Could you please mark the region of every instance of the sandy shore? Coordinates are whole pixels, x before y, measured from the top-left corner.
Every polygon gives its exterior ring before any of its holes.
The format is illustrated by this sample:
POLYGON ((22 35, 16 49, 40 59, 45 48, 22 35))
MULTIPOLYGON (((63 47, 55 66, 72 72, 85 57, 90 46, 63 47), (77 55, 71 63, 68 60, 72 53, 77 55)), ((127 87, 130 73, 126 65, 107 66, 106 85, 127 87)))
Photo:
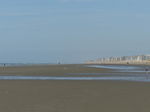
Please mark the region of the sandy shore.
MULTIPOLYGON (((7 76, 11 75, 18 76, 75 76, 68 73, 104 73, 108 71, 108 69, 95 68, 85 67, 87 65, 38 65, 40 66, 36 65, 38 66, 16 66, 12 67, 14 66, 6 67, 0 67, 0 76, 4 76, 3 75, 7 76)), ((78 76, 82 76, 81 74, 79 75, 75 75, 78 76)))
MULTIPOLYGON (((149 112, 150 108, 149 103, 150 105, 150 83, 142 82, 115 81, 71 81, 39 80, 0 80, 0 95, 1 93, 0 102, 0 112, 149 112)), ((107 69, 93 68, 79 67, 82 65, 60 65, 62 66, 54 65, 50 66, 47 65, 43 66, 33 66, 11 67, 0 67, 0 75, 15 75, 20 76, 18 75, 35 76, 75 76, 70 74, 65 73, 91 73, 95 72, 96 73, 103 73, 107 72, 107 69)))

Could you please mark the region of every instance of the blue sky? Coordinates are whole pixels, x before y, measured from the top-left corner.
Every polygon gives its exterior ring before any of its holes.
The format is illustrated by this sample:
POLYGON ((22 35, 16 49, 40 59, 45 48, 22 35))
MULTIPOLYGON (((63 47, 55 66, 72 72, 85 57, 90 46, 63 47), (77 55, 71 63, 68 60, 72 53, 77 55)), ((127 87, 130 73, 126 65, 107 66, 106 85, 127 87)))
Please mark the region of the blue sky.
POLYGON ((149 48, 150 34, 150 6, 149 8, 150 1, 146 0, 0 0, 0 37, 0 62, 5 63, 15 62, 16 63, 20 62, 27 63, 29 62, 34 63, 59 63, 57 62, 66 63, 81 63, 88 60, 95 60, 99 58, 108 57, 114 57, 136 55, 146 54, 150 54, 149 48))

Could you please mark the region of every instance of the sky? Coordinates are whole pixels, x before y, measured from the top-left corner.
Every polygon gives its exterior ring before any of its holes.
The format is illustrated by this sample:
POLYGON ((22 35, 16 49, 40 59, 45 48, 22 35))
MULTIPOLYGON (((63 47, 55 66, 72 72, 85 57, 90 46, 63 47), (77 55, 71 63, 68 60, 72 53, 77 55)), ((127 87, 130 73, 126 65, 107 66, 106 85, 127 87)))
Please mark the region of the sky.
POLYGON ((139 55, 146 54, 150 54, 149 46, 150 40, 150 6, 149 8, 150 0, 1 0, 0 3, 0 63, 64 63, 83 63, 84 61, 93 60, 106 57, 117 57, 139 55))

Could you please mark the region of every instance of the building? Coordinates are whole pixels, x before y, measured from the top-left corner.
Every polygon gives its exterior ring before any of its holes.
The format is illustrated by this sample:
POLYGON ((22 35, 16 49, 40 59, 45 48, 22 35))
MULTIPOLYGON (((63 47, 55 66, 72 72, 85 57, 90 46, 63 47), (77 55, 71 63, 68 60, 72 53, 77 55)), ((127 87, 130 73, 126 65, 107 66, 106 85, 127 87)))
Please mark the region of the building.
POLYGON ((130 56, 116 57, 111 57, 101 58, 95 61, 106 62, 112 61, 110 62, 115 61, 142 61, 150 59, 150 55, 138 55, 134 56, 130 56))

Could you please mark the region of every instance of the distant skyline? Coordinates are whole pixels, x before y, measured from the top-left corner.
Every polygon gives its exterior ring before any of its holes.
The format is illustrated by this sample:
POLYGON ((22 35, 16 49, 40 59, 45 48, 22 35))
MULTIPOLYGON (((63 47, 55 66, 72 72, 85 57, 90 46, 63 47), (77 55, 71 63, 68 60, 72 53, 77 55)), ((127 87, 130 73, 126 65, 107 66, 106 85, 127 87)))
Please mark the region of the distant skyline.
POLYGON ((135 55, 150 54, 149 50, 150 32, 149 33, 150 25, 150 6, 149 8, 150 1, 146 0, 12 0, 1 0, 0 3, 0 53, 0 62, 3 63, 66 63, 82 63, 89 60, 94 60, 105 57, 117 57, 135 55))

